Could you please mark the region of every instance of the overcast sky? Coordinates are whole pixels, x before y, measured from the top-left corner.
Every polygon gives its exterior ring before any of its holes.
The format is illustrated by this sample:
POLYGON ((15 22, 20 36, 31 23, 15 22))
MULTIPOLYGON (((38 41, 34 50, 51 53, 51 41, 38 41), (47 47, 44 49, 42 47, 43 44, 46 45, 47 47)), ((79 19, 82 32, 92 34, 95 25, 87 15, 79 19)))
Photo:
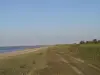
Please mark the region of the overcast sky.
POLYGON ((82 40, 90 40, 95 38, 100 39, 100 0, 0 0, 0 46, 17 45, 31 45, 44 44, 48 44, 65 43, 73 43, 82 40))

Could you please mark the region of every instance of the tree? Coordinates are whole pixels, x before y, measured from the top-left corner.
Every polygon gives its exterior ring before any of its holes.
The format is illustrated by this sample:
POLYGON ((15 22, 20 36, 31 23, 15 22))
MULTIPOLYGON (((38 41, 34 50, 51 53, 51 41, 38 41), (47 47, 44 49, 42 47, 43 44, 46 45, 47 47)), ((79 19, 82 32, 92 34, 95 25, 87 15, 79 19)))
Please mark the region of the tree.
POLYGON ((85 42, 84 41, 80 41, 80 44, 85 44, 85 42))
POLYGON ((93 39, 93 43, 97 44, 96 43, 98 42, 97 39, 93 39))

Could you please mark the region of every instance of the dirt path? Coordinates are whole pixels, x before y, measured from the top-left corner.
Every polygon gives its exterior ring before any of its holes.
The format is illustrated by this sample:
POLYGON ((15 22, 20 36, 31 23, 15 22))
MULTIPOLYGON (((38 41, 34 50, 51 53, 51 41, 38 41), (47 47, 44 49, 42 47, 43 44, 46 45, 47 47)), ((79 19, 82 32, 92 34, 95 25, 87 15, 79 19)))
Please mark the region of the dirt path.
POLYGON ((64 62, 70 66, 68 67, 71 67, 73 71, 74 71, 79 75, 100 75, 100 69, 96 67, 91 64, 89 64, 85 62, 83 62, 83 60, 78 59, 74 57, 68 55, 67 57, 66 55, 66 58, 59 54, 57 54, 63 62, 64 62))

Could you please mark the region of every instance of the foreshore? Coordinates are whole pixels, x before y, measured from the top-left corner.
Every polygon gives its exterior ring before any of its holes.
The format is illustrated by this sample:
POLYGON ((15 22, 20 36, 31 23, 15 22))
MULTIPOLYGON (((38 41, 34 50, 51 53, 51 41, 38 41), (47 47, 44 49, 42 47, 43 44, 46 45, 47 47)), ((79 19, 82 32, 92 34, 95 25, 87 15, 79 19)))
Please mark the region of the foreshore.
POLYGON ((10 52, 0 53, 0 59, 10 57, 19 55, 28 53, 33 52, 35 52, 45 47, 40 47, 42 48, 37 48, 29 49, 21 50, 10 52))

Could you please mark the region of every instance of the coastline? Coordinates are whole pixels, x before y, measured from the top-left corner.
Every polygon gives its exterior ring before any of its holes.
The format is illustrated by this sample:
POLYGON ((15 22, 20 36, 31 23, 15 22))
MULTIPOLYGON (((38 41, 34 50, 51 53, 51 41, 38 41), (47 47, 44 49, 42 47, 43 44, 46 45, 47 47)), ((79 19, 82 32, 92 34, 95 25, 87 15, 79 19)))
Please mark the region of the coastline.
POLYGON ((0 53, 0 59, 11 57, 16 56, 23 54, 26 54, 31 52, 35 52, 44 48, 47 48, 45 47, 40 47, 42 48, 38 48, 28 49, 20 50, 16 51, 18 50, 10 52, 0 53))

